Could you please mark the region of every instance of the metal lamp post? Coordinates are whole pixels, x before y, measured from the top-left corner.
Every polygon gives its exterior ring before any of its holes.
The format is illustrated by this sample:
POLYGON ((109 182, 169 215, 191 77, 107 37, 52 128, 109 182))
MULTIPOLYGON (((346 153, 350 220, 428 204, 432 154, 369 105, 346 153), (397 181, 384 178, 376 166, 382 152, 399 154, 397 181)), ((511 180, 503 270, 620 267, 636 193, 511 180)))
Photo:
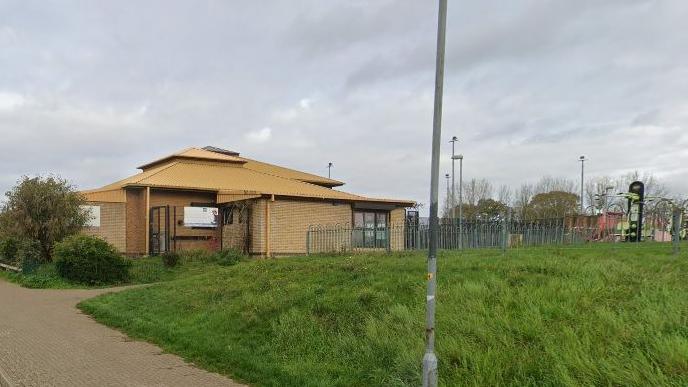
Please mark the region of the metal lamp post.
POLYGON ((456 208, 455 193, 455 160, 458 158, 455 154, 455 144, 458 140, 457 136, 453 136, 452 140, 448 141, 452 144, 452 165, 451 198, 451 204, 452 208, 451 215, 452 219, 456 219, 455 206, 456 208))
POLYGON ((450 187, 450 176, 447 172, 445 175, 446 183, 446 196, 447 212, 446 216, 450 216, 449 214, 451 210, 451 206, 450 187))
POLYGON ((609 200, 609 191, 614 189, 616 187, 610 186, 606 186, 605 189, 604 197, 605 201, 604 202, 603 215, 605 231, 605 239, 609 231, 608 212, 609 200))
POLYGON ((459 226, 459 248, 462 249, 463 247, 462 241, 463 237, 463 209, 462 178, 462 174, 463 156, 464 155, 460 154, 455 157, 459 160, 460 165, 459 180, 459 204, 458 202, 459 210, 459 220, 458 218, 459 226))
POLYGON ((584 162, 588 160, 582 155, 578 158, 581 163, 581 178, 580 199, 580 210, 581 216, 584 212, 584 162))
POLYGON ((432 140, 430 203, 429 247, 427 264, 426 323, 426 348, 422 363, 422 387, 436 387, 438 380, 438 361, 435 352, 435 338, 436 274, 437 264, 436 260, 438 235, 438 194, 441 127, 445 48, 447 0, 439 0, 437 46, 434 106, 432 140))
POLYGON ((605 228, 608 228, 608 206, 609 200, 608 202, 609 196, 609 191, 613 190, 615 187, 611 186, 607 186, 606 188, 605 186, 605 200, 603 213, 603 217, 605 224, 605 228))
POLYGON ((331 168, 333 167, 333 163, 331 162, 329 162, 328 165, 328 178, 331 178, 331 168))

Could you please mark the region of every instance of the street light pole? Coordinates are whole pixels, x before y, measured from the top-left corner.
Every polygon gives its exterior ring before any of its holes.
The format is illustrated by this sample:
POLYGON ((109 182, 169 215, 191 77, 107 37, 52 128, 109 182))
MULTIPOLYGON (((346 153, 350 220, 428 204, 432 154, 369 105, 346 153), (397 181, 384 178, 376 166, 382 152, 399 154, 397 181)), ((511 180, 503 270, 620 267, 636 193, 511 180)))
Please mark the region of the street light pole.
POLYGON ((438 380, 437 358, 435 352, 435 327, 436 263, 438 232, 438 194, 441 128, 444 68, 446 27, 447 0, 439 0, 437 46, 433 124, 431 170, 429 243, 428 260, 427 264, 428 268, 426 277, 427 283, 426 306, 426 348, 422 363, 422 387, 436 387, 438 380))
POLYGON ((603 214, 605 224, 605 228, 608 229, 608 205, 609 191, 614 189, 614 187, 612 186, 608 186, 606 187, 605 188, 605 199, 604 210, 603 214))
POLYGON ((451 207, 450 188, 450 182, 449 180, 450 176, 447 172, 445 175, 446 183, 446 209, 447 211, 445 215, 448 217, 450 216, 451 207))
POLYGON ((333 167, 333 163, 331 162, 329 162, 328 165, 328 178, 331 178, 331 168, 333 167))
POLYGON ((461 154, 457 156, 460 162, 459 183, 459 248, 462 249, 463 247, 462 241, 463 237, 463 212, 462 179, 462 173, 463 155, 461 154))
POLYGON ((452 165, 451 198, 451 212, 452 222, 456 217, 456 213, 455 209, 456 205, 455 196, 455 162, 456 158, 455 151, 455 144, 459 139, 455 136, 448 142, 452 143, 452 165))
POLYGON ((584 155, 579 156, 579 160, 581 163, 581 178, 580 199, 580 214, 583 215, 584 213, 584 162, 587 161, 584 155))

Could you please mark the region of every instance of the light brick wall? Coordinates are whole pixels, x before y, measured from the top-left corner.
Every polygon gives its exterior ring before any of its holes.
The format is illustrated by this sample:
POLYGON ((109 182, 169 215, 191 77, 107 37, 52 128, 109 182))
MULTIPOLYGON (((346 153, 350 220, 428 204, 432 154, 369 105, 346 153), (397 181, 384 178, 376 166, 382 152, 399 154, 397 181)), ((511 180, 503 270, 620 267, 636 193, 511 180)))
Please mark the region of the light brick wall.
POLYGON ((119 252, 126 253, 126 203, 89 202, 88 205, 96 206, 100 206, 100 227, 86 227, 82 230, 82 234, 100 237, 115 246, 119 252))
POLYGON ((389 220, 391 228, 390 229, 390 249, 394 251, 400 251, 404 249, 405 245, 405 220, 406 212, 405 208, 396 208, 390 211, 389 220))
POLYGON ((231 248, 238 249, 244 252, 250 252, 250 241, 247 241, 250 235, 251 217, 251 202, 248 202, 248 208, 243 209, 243 215, 240 214, 240 208, 233 208, 233 223, 224 225, 222 231, 222 248, 224 249, 231 248), (246 250, 248 244, 249 250, 246 250))
MULTIPOLYGON (((221 246, 245 248, 245 237, 249 238, 249 254, 265 256, 268 248, 266 236, 270 236, 270 255, 306 254, 306 235, 309 225, 335 226, 334 225, 350 226, 352 221, 352 208, 350 203, 282 198, 276 198, 274 202, 268 197, 252 200, 248 215, 249 223, 247 231, 245 223, 239 224, 237 215, 234 224, 215 229, 194 229, 183 226, 183 207, 195 203, 214 203, 217 195, 207 192, 151 190, 150 206, 170 206, 170 232, 178 236, 209 236, 211 240, 184 240, 170 241, 171 246, 179 250, 201 248, 215 250, 221 246), (266 225, 266 211, 269 207, 270 216, 269 231, 266 225)), ((130 255, 147 255, 145 236, 146 224, 145 189, 128 189, 125 210, 126 237, 124 243, 118 245, 130 255)), ((389 221, 395 228, 390 236, 391 249, 402 250, 404 246, 403 226, 405 219, 405 208, 397 208, 390 212, 389 221)), ((337 249, 350 247, 350 240, 335 241, 341 244, 337 249)))
POLYGON ((272 255, 306 254, 306 235, 309 225, 325 225, 332 226, 337 224, 350 226, 352 218, 352 211, 350 203, 340 203, 284 199, 277 198, 274 202, 270 202, 270 249, 272 255))
POLYGON ((264 246, 265 248, 265 210, 267 203, 267 199, 259 199, 254 201, 250 211, 251 211, 250 224, 250 254, 257 255, 264 255, 265 251, 264 246))
POLYGON ((146 249, 146 210, 145 206, 146 200, 146 190, 141 188, 126 188, 126 254, 130 256, 138 256, 147 254, 146 249))

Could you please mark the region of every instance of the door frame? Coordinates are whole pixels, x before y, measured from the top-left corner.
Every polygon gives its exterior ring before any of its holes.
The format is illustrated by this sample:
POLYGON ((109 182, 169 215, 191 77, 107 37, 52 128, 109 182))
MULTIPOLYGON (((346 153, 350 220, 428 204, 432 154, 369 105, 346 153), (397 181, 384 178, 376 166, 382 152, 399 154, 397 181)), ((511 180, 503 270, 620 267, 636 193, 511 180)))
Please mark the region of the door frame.
POLYGON ((164 206, 155 206, 150 208, 149 213, 149 250, 148 254, 152 256, 166 253, 170 251, 171 230, 170 227, 170 212, 169 205, 164 206), (161 247, 163 242, 160 237, 163 223, 164 225, 165 236, 164 243, 164 249, 161 247), (157 223, 157 229, 154 227, 157 223))

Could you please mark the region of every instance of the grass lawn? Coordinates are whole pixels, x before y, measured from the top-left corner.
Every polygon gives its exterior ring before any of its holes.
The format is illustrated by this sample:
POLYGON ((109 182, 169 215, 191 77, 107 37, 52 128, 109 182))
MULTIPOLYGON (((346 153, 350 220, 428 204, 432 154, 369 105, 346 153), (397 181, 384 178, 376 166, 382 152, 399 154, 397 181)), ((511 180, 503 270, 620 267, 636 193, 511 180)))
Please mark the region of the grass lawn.
POLYGON ((16 283, 24 287, 46 289, 44 288, 61 289, 88 288, 97 288, 110 287, 119 285, 144 284, 166 281, 202 273, 208 270, 209 265, 207 262, 199 261, 186 262, 182 265, 172 268, 165 267, 162 263, 160 257, 147 257, 145 258, 133 259, 130 271, 130 279, 127 283, 103 285, 96 286, 71 282, 59 276, 55 268, 54 264, 44 264, 39 266, 36 271, 30 274, 14 273, 0 270, 0 280, 4 279, 10 282, 16 283))
MULTIPOLYGON (((608 246, 562 249, 550 248, 514 250, 505 255, 498 251, 440 254, 438 266, 437 346, 441 385, 688 385, 688 257, 685 253, 678 259, 670 254, 670 245, 647 245, 635 248, 608 246)), ((244 262, 232 267, 208 266, 207 271, 144 288, 101 296, 81 303, 79 307, 99 321, 118 328, 133 337, 148 340, 201 366, 256 385, 325 386, 420 385, 420 364, 424 349, 425 256, 421 253, 386 256, 371 255, 302 257, 244 262)))

